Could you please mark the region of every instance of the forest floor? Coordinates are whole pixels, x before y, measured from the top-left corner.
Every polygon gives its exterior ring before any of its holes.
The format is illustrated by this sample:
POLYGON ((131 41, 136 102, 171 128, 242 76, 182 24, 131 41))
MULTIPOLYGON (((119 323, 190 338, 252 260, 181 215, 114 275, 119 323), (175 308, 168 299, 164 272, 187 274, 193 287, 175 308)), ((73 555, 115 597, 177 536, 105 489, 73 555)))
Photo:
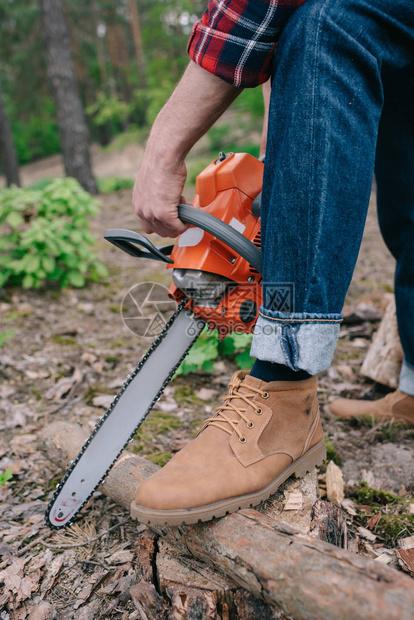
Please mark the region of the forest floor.
MULTIPOLYGON (((77 525, 60 533, 49 531, 44 524, 44 512, 52 492, 65 470, 52 464, 38 447, 38 434, 44 426, 57 419, 81 424, 90 432, 151 341, 131 333, 121 320, 120 307, 129 288, 146 281, 170 285, 169 273, 157 263, 142 260, 138 263, 101 239, 107 227, 138 228, 132 209, 130 190, 100 197, 102 209, 91 225, 97 239, 96 249, 110 271, 109 278, 81 289, 26 291, 15 289, 0 292, 0 312, 7 327, 16 333, 0 350, 0 472, 12 467, 13 477, 0 485, 0 619, 45 618, 37 613, 40 600, 48 601, 50 616, 61 620, 99 618, 140 618, 129 595, 129 587, 136 582, 135 549, 140 530, 127 512, 99 493, 87 504, 77 525), (87 541, 99 535, 92 544, 87 541)), ((319 385, 322 414, 330 458, 341 466, 346 486, 346 495, 354 500, 354 527, 363 526, 369 537, 359 537, 357 550, 374 558, 397 546, 397 539, 414 535, 413 519, 406 517, 414 500, 414 431, 399 424, 378 424, 371 420, 344 421, 331 417, 326 404, 341 395, 374 399, 388 391, 359 375, 360 367, 387 303, 387 293, 392 292, 394 263, 379 234, 373 197, 359 259, 344 311, 346 317, 331 369, 321 375, 319 385)), ((169 385, 129 449, 161 464, 183 447, 219 403, 232 373, 237 369, 234 357, 217 358, 213 373, 179 376, 169 385)), ((324 496, 324 469, 320 473, 320 492, 324 496)), ((394 555, 390 551, 390 564, 400 569, 394 555)), ((135 149, 135 167, 142 151, 135 149)), ((110 174, 121 174, 113 168, 110 174)))

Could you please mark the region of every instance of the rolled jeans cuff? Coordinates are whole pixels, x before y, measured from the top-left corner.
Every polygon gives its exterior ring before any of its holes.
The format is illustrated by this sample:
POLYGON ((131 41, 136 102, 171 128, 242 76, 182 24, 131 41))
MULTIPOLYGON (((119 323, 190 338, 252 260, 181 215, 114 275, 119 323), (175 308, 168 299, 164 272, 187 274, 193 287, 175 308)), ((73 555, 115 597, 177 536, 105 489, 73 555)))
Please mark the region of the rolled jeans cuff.
POLYGON ((295 371, 304 370, 313 376, 329 367, 334 353, 339 334, 342 314, 291 313, 268 310, 262 306, 259 313, 259 317, 254 328, 251 355, 263 361, 267 361, 286 365, 295 371))
POLYGON ((399 381, 399 388, 402 392, 412 396, 414 396, 414 367, 405 360, 404 361, 401 370, 399 381))

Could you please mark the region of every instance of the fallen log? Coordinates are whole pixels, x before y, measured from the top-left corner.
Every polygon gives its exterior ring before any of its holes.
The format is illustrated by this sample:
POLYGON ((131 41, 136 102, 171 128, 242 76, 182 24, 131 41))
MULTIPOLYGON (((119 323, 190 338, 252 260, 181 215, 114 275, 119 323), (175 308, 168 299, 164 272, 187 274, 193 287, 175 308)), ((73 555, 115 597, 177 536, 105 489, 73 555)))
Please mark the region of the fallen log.
MULTIPOLYGON (((260 598, 242 589, 232 580, 214 567, 185 553, 174 545, 163 540, 156 540, 159 536, 147 529, 139 534, 136 547, 139 583, 130 590, 131 597, 138 611, 150 620, 176 620, 199 617, 204 620, 220 618, 228 620, 289 620, 279 606, 270 605, 260 598)), ((125 502, 138 483, 156 471, 159 466, 125 451, 116 464, 117 475, 108 476, 101 490, 114 501, 127 507, 125 502), (133 460, 138 459, 139 468, 131 467, 129 460, 132 455, 133 460)), ((46 427, 41 434, 42 447, 52 462, 60 465, 74 459, 88 435, 80 426, 58 421, 46 427)), ((299 481, 291 482, 292 486, 299 487, 303 493, 305 506, 303 510, 287 516, 286 520, 295 524, 306 533, 309 529, 312 518, 311 512, 316 498, 317 479, 312 473, 299 481)), ((283 509, 283 499, 273 497, 263 504, 263 510, 270 515, 276 514, 283 509)), ((291 485, 285 485, 287 494, 291 485)))
POLYGON ((377 382, 388 386, 392 388, 397 388, 404 354, 403 353, 398 331, 396 315, 396 308, 394 295, 388 294, 389 301, 379 327, 373 338, 373 339, 361 368, 361 373, 371 379, 377 382))
MULTIPOLYGON (((157 528, 157 533, 180 550, 212 565, 244 588, 271 605, 281 606, 285 612, 298 620, 333 620, 339 617, 345 620, 411 620, 414 607, 414 590, 412 580, 405 575, 371 560, 350 553, 301 532, 291 526, 262 514, 256 510, 243 510, 213 522, 175 528, 157 528)), ((157 467, 144 459, 126 452, 110 472, 101 490, 128 510, 138 482, 146 478, 157 467)), ((63 423, 56 423, 46 428, 42 434, 43 445, 50 458, 56 457, 59 463, 69 460, 80 446, 75 447, 73 426, 63 423)))

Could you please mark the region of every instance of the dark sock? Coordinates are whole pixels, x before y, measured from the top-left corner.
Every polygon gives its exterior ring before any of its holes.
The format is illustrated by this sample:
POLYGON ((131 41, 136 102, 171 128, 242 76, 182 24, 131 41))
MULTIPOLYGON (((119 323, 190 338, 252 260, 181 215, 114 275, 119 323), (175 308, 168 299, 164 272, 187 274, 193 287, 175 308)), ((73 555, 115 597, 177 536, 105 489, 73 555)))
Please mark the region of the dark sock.
POLYGON ((295 371, 285 365, 256 359, 250 373, 254 377, 266 382, 277 381, 298 381, 310 378, 312 375, 303 370, 295 371))

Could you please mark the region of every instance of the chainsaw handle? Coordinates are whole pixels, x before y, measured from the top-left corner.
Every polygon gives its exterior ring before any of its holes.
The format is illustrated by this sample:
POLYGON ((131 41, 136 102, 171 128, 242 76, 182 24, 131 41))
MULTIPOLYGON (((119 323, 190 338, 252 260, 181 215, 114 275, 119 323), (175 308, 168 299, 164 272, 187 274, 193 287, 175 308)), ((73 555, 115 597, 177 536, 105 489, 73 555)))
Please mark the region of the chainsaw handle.
POLYGON ((212 235, 224 243, 247 261, 258 273, 262 273, 262 261, 260 249, 242 234, 231 226, 210 213, 186 204, 178 204, 178 216, 183 223, 190 224, 200 228, 206 232, 212 235))
POLYGON ((170 255, 174 244, 170 244, 162 246, 155 246, 144 236, 136 232, 125 229, 111 229, 106 231, 104 238, 111 243, 132 256, 140 258, 148 258, 172 264, 173 260, 168 256, 170 255), (135 246, 140 246, 146 249, 142 250, 135 246))

